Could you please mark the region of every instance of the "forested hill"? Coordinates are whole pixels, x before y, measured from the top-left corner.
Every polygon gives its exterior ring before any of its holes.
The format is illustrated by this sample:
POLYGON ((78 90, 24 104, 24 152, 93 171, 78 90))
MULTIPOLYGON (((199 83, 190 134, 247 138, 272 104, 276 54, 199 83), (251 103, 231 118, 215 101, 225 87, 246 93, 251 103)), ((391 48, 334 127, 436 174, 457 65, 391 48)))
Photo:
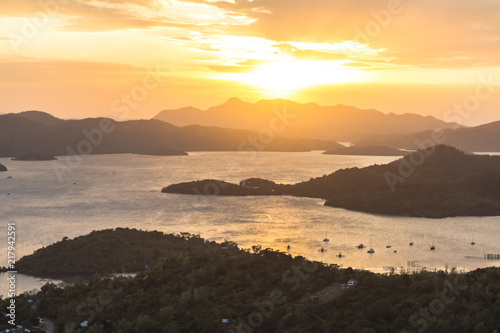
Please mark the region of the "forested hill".
MULTIPOLYGON (((500 268, 481 269, 465 274, 457 274, 455 270, 436 272, 421 271, 411 274, 403 270, 396 274, 383 275, 311 261, 254 245, 253 250, 239 250, 234 243, 219 244, 186 234, 174 235, 123 229, 100 231, 50 246, 52 252, 36 251, 37 258, 47 255, 53 266, 64 266, 67 261, 65 250, 73 255, 73 260, 81 264, 97 259, 88 245, 111 252, 98 254, 112 266, 118 261, 113 257, 123 250, 129 254, 143 245, 149 249, 148 240, 160 248, 163 242, 169 249, 158 258, 154 266, 134 277, 111 278, 95 276, 88 282, 81 281, 64 287, 47 284, 36 294, 26 294, 17 298, 16 322, 28 327, 38 324, 37 316, 53 320, 56 332, 128 333, 297 332, 393 333, 440 332, 493 332, 500 329, 500 268), (355 285, 348 288, 347 281, 355 279, 355 285), (105 243, 113 245, 116 250, 105 247, 105 243), (82 328, 84 321, 88 327, 82 328)), ((6 309, 11 299, 0 299, 0 309, 6 309)), ((0 321, 0 330, 11 329, 5 321, 0 321)))
POLYGON ((340 170, 328 175, 293 185, 275 184, 271 182, 260 186, 228 185, 222 182, 209 180, 178 184, 167 186, 161 191, 168 193, 218 195, 291 195, 326 199, 325 205, 372 213, 437 218, 457 216, 493 216, 500 215, 500 156, 478 155, 469 155, 450 146, 440 145, 415 152, 398 160, 385 165, 375 165, 363 168, 352 168, 340 170))
POLYGON ((36 250, 33 254, 22 257, 17 263, 16 267, 19 272, 41 276, 57 276, 90 275, 96 273, 126 273, 142 271, 148 266, 152 266, 159 258, 170 255, 179 255, 188 256, 200 251, 220 250, 220 245, 208 242, 206 243, 198 236, 185 233, 179 235, 167 234, 155 231, 146 232, 127 228, 118 228, 99 231, 94 231, 88 235, 69 240, 66 236, 60 241, 46 247, 36 250))

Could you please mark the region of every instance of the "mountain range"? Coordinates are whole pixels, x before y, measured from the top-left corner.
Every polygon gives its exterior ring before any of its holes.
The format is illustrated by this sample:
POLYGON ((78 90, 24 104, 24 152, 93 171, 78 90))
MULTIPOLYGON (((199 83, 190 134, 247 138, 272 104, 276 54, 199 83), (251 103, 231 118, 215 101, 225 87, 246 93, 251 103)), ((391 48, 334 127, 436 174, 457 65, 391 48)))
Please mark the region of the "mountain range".
POLYGON ((367 145, 381 145, 401 149, 415 150, 421 148, 423 144, 445 144, 453 146, 466 151, 483 152, 500 152, 500 121, 498 121, 478 126, 466 128, 447 129, 437 132, 430 130, 414 133, 402 135, 393 135, 395 134, 374 136, 364 140, 360 140, 357 144, 362 146, 367 145))
POLYGON ((269 127, 278 119, 286 118, 286 123, 279 134, 293 138, 307 138, 331 140, 339 142, 346 141, 350 142, 360 140, 368 136, 388 134, 407 134, 439 128, 451 128, 459 125, 452 123, 448 123, 433 117, 407 113, 407 114, 384 113, 373 109, 363 110, 355 107, 342 105, 330 106, 321 106, 315 103, 301 104, 286 100, 264 100, 254 103, 245 102, 237 98, 231 98, 226 103, 205 110, 189 107, 173 110, 165 110, 153 117, 179 126, 195 125, 212 126, 257 131, 269 127))
POLYGON ((91 118, 79 120, 62 120, 43 112, 35 111, 30 111, 14 114, 0 115, 0 157, 16 157, 28 153, 48 154, 56 156, 79 153, 105 154, 120 153, 129 153, 155 155, 186 155, 186 151, 225 151, 248 150, 283 151, 299 151, 322 150, 339 147, 339 143, 323 140, 293 139, 285 138, 271 132, 257 132, 210 127, 196 126, 178 127, 159 120, 135 120, 120 122, 106 118, 91 118))

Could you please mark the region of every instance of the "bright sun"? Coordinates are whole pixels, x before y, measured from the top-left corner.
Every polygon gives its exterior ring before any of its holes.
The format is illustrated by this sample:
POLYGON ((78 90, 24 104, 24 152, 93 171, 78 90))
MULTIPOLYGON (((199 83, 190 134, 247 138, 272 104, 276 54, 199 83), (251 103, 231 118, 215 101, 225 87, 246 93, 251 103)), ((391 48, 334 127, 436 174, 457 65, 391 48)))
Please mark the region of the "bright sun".
POLYGON ((362 82, 368 79, 368 73, 361 70, 344 66, 345 61, 323 61, 301 60, 290 60, 288 61, 270 62, 259 65, 255 70, 245 73, 232 73, 219 75, 218 78, 227 79, 247 84, 262 90, 267 97, 275 98, 288 97, 303 89, 321 85, 341 83, 362 82))

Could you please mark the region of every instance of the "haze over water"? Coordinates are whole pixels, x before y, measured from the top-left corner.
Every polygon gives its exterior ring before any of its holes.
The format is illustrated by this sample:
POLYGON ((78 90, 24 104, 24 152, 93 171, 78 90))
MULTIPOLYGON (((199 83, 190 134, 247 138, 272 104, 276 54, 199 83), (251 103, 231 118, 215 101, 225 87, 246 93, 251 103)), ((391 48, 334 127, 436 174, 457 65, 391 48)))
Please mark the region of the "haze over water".
MULTIPOLYGON (((383 272, 385 267, 407 267, 408 261, 414 261, 416 265, 430 269, 448 266, 466 270, 497 265, 498 261, 483 261, 484 253, 500 253, 497 236, 500 231, 500 217, 465 217, 441 219, 430 219, 374 215, 323 206, 323 200, 283 196, 263 197, 204 197, 160 193, 162 187, 175 183, 203 179, 217 179, 234 182, 253 177, 265 178, 281 183, 294 183, 331 173, 341 168, 389 163, 397 157, 349 156, 323 155, 319 152, 297 153, 260 152, 255 154, 236 152, 196 152, 184 157, 163 157, 131 155, 100 155, 84 156, 81 164, 63 176, 63 182, 59 181, 52 167, 52 162, 16 162, 3 158, 0 162, 8 167, 9 171, 1 175, 0 184, 1 207, 0 214, 7 222, 15 222, 17 226, 17 258, 60 240, 66 236, 71 238, 106 228, 125 227, 174 233, 187 232, 220 242, 226 239, 236 242, 243 249, 259 244, 284 251, 289 244, 291 255, 301 255, 309 259, 383 272), (366 252, 370 245, 377 251, 371 255, 366 252), (360 250, 354 247, 361 243, 368 247, 360 250), (326 231, 331 242, 323 243, 326 231), (437 251, 428 250, 433 242, 437 251), (472 237, 477 244, 471 247, 472 237), (337 258, 340 251, 345 257, 337 258), (410 238, 414 246, 409 246, 410 238)), ((3 243, 1 249, 4 254, 6 249, 3 243)), ((65 162, 62 156, 58 162, 65 162)))

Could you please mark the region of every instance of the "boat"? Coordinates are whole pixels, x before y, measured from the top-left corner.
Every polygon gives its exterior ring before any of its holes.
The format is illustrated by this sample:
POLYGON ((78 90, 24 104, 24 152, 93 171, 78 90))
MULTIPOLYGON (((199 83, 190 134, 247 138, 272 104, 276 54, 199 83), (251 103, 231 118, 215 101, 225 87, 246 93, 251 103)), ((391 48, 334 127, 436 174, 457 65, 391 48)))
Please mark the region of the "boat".
POLYGON ((358 245, 357 248, 359 249, 363 249, 364 247, 364 246, 362 243, 358 245))
POLYGON ((372 254, 376 251, 372 248, 372 237, 370 240, 370 250, 369 250, 366 252, 372 254))
POLYGON ((343 253, 340 253, 336 256, 340 258, 344 257, 345 256, 341 254, 343 253))
POLYGON ((474 235, 473 235, 471 243, 472 246, 476 245, 475 241, 474 240, 474 235))
POLYGON ((433 245, 431 245, 430 250, 433 251, 435 250, 435 246, 433 245))
POLYGON ((329 242, 329 238, 327 236, 327 232, 325 232, 325 237, 323 241, 325 242, 329 242))
POLYGON ((387 245, 386 248, 392 248, 392 245, 387 245))
POLYGON ((412 240, 409 244, 409 246, 413 246, 414 244, 414 242, 412 240))
POLYGON ((7 179, 12 179, 13 177, 12 176, 8 176, 7 179))
POLYGON ((324 252, 324 249, 322 248, 319 250, 322 252, 324 252))
POLYGON ((287 248, 287 250, 290 250, 290 245, 288 245, 287 248))

